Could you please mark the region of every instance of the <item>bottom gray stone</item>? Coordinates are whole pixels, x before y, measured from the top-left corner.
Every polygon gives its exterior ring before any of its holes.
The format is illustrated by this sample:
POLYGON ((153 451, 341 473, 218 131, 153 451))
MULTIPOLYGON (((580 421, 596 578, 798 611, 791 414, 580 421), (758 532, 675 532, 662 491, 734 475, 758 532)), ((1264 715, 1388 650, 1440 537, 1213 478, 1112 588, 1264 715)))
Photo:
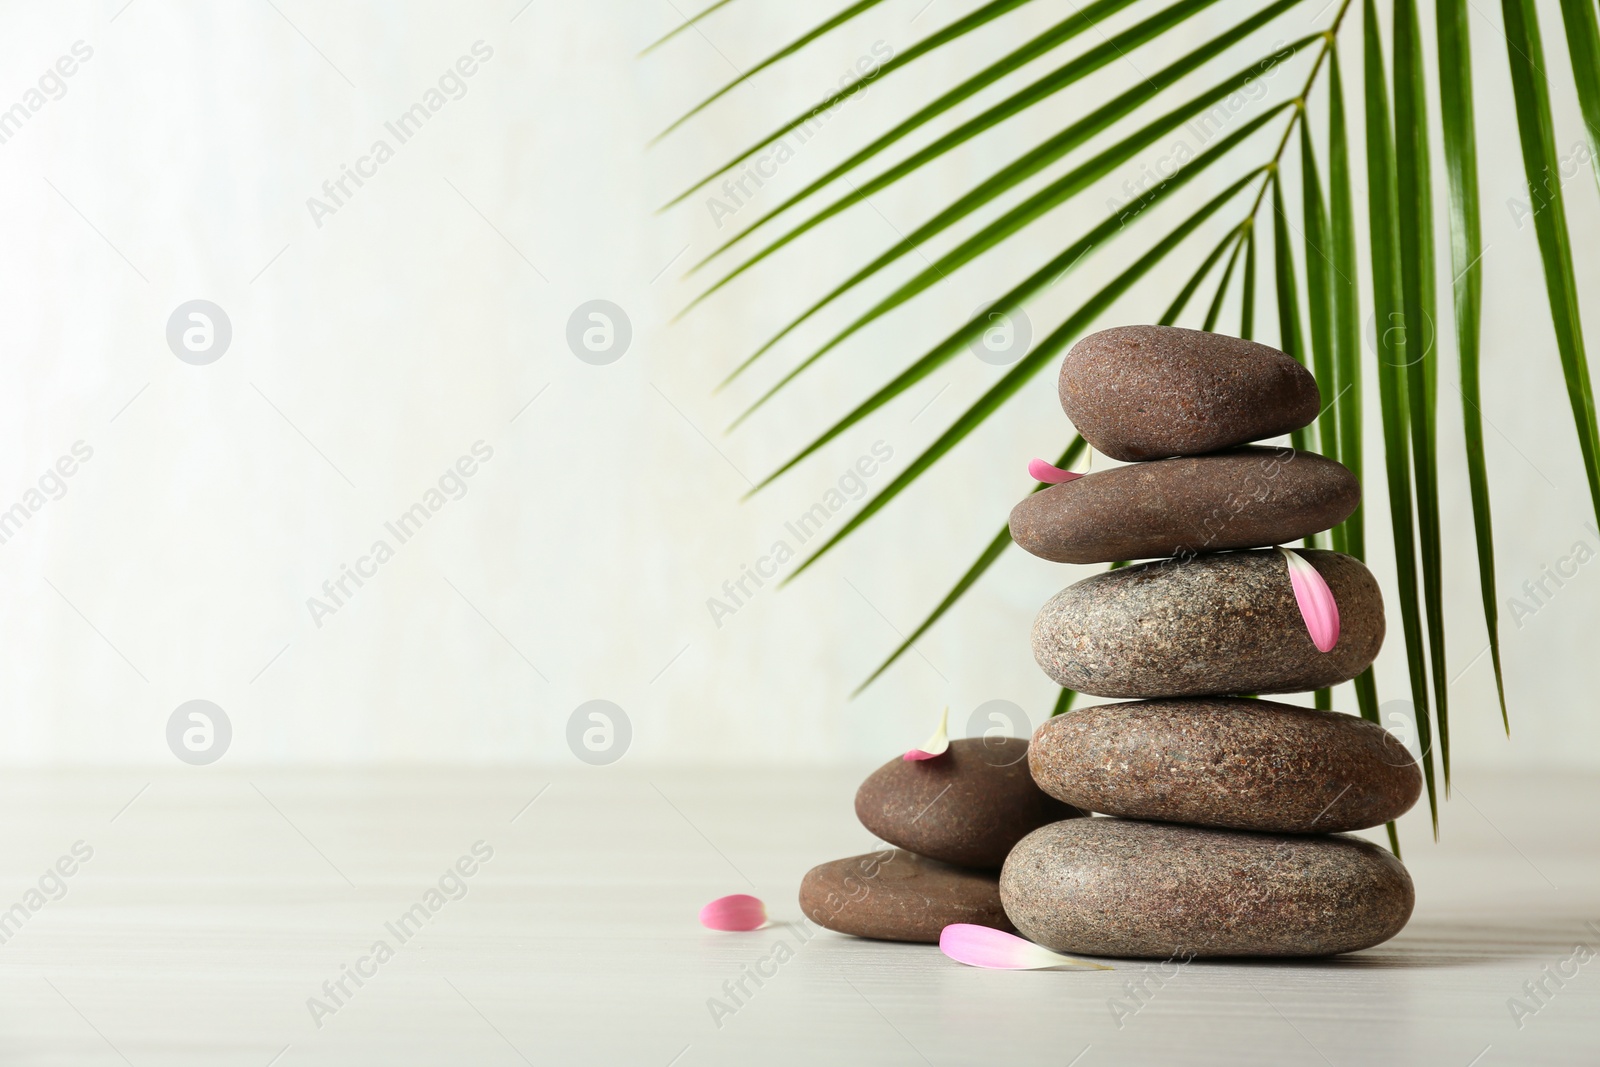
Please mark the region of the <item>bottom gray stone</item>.
POLYGON ((1324 956, 1372 947, 1394 936, 1410 918, 1415 893, 1407 871, 1391 853, 1361 839, 1343 835, 1311 836, 1222 831, 1121 819, 1098 817, 1057 822, 1029 833, 1010 852, 1000 877, 1000 896, 1007 915, 1022 935, 1053 950, 1081 955, 1142 958, 1289 957, 1324 956))

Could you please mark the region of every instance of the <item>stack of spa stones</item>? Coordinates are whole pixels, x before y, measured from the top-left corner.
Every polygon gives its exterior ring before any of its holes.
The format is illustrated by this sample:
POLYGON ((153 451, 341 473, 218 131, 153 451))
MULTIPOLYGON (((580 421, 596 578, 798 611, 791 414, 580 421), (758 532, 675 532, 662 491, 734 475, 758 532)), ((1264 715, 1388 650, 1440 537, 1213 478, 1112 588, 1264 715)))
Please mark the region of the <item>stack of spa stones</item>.
POLYGON ((1002 908, 998 873, 1012 847, 1029 832, 1086 814, 1049 796, 1035 784, 1028 765, 1028 740, 990 737, 952 741, 945 753, 925 759, 894 758, 863 781, 854 799, 857 816, 868 831, 891 846, 872 853, 825 863, 812 869, 802 881, 798 899, 806 918, 825 928, 858 936, 888 940, 937 943, 942 929, 953 922, 1015 930, 1002 908))
POLYGON ((1361 493, 1355 476, 1332 459, 1286 448, 1240 447, 1307 426, 1321 409, 1313 376, 1282 352, 1249 341, 1183 329, 1143 326, 1109 330, 1082 340, 1065 358, 1059 382, 1061 404, 1083 438, 1101 454, 1130 463, 1037 491, 1016 507, 1009 522, 1016 543, 1044 559, 1075 564, 1152 560, 1092 576, 1063 590, 1043 607, 1032 629, 1036 661, 1060 686, 1099 697, 1136 699, 1073 711, 1051 719, 1036 732, 1027 755, 1033 780, 1062 803, 1111 817, 1052 822, 1025 835, 1006 858, 998 886, 1006 915, 1022 935, 1059 952, 1124 957, 1316 956, 1367 948, 1394 936, 1409 918, 1414 898, 1409 874, 1389 851, 1340 832, 1376 827, 1408 810, 1421 792, 1421 774, 1409 753, 1383 729, 1360 718, 1244 696, 1308 692, 1353 679, 1376 657, 1386 629, 1379 588, 1360 561, 1332 551, 1298 550, 1332 589, 1341 622, 1337 644, 1320 652, 1308 633, 1279 547, 1331 528, 1355 510, 1361 493))

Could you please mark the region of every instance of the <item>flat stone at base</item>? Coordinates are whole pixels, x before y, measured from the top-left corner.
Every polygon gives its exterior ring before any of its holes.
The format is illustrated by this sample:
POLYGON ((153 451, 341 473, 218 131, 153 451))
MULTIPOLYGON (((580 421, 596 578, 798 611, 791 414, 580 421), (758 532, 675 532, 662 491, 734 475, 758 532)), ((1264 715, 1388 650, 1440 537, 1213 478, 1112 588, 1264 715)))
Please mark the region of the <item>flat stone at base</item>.
POLYGON ((1287 448, 1248 447, 1206 456, 1174 458, 1104 470, 1028 495, 1010 513, 1009 528, 1014 541, 1031 554, 1057 562, 1084 564, 1163 557, 1292 543, 1337 525, 1353 512, 1361 500, 1360 483, 1343 464, 1316 454, 1287 448))
POLYGON ((855 936, 898 941, 937 943, 943 927, 953 923, 967 923, 1014 931, 1001 906, 997 875, 943 864, 896 848, 878 852, 821 864, 807 873, 800 886, 799 901, 804 917, 828 929, 855 936))
POLYGON ((927 760, 908 761, 896 756, 870 775, 856 791, 855 810, 864 827, 885 842, 930 858, 965 867, 998 870, 1010 849, 1023 835, 1044 824, 1084 814, 1046 795, 1034 782, 1027 765, 1028 741, 1009 737, 955 739, 945 754, 927 760))
POLYGON ((1148 958, 1287 957, 1325 956, 1368 948, 1395 936, 1410 917, 1415 893, 1406 869, 1387 851, 1355 837, 1254 834, 1109 818, 1063 821, 1032 832, 1013 849, 1000 876, 1000 895, 1008 916, 1022 935, 1055 951, 1092 956, 1148 958))
POLYGON ((1311 641, 1282 554, 1271 550, 1208 554, 1185 560, 1163 560, 1101 573, 1070 586, 1045 603, 1031 632, 1036 661, 1054 681, 1066 688, 1096 696, 1140 698, 1303 692, 1339 684, 1359 675, 1376 657, 1386 632, 1381 592, 1371 573, 1355 558, 1331 551, 1297 550, 1324 578, 1335 597, 1341 622, 1340 638, 1330 652, 1320 652, 1311 641))

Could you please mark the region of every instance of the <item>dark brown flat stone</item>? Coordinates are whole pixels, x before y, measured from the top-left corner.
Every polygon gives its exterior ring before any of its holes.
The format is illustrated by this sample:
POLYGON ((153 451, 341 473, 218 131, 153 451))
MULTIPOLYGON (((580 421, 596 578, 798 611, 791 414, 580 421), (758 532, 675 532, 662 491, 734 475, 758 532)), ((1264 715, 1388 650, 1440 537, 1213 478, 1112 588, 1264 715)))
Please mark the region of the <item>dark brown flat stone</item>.
POLYGON ((1207 453, 1284 434, 1312 423, 1321 409, 1321 398, 1313 376, 1284 352, 1240 338, 1172 327, 1137 325, 1105 330, 1080 340, 1064 359, 1059 380, 1059 400, 1080 434, 1097 450, 1118 460, 1131 461, 1207 453))
POLYGON ((937 943, 943 927, 953 923, 967 923, 1014 931, 1001 906, 997 874, 943 864, 902 850, 889 849, 821 864, 805 874, 798 894, 804 917, 828 929, 855 936, 898 941, 937 943))
POLYGON ((1249 447, 1213 455, 1174 458, 1108 469, 1031 494, 1011 510, 1010 529, 1014 541, 1028 552, 1052 561, 1081 564, 1143 559, 1292 543, 1337 525, 1353 512, 1361 500, 1360 482, 1342 464, 1316 454, 1288 449, 1249 447))
POLYGON ((1297 605, 1284 559, 1276 550, 1223 553, 1146 563, 1099 574, 1070 586, 1046 603, 1034 622, 1032 637, 1036 662, 1059 685, 1096 696, 1142 698, 1301 692, 1331 686, 1354 678, 1376 658, 1385 634, 1383 603, 1376 580, 1359 561, 1337 552, 1298 549, 1328 583, 1338 605, 1342 632, 1333 650, 1323 654, 1313 645, 1297 605))
POLYGON ((1000 878, 1000 893, 1008 916, 1022 935, 1055 951, 1094 956, 1164 958, 1324 956, 1372 947, 1394 936, 1410 918, 1415 894, 1407 871, 1391 853, 1358 838, 1342 836, 1258 834, 1095 817, 1052 824, 1025 837, 1009 856, 1000 878))
POLYGON ((1034 782, 1027 765, 1027 741, 1014 738, 971 738, 952 741, 946 754, 928 760, 906 761, 897 756, 869 776, 858 789, 855 801, 856 813, 864 826, 881 840, 930 858, 965 867, 998 870, 1013 844, 1028 832, 1047 823, 1084 814, 1046 795, 1034 782))
POLYGON ((1330 833, 1374 827, 1401 815, 1415 804, 1423 785, 1420 770, 1403 744, 1378 725, 1351 715, 1300 708, 1265 700, 1198 698, 1108 704, 1075 710, 1048 720, 1034 735, 1029 750, 1030 768, 1040 787, 1058 799, 1085 810, 1138 819, 1247 830, 1301 833, 1330 833))

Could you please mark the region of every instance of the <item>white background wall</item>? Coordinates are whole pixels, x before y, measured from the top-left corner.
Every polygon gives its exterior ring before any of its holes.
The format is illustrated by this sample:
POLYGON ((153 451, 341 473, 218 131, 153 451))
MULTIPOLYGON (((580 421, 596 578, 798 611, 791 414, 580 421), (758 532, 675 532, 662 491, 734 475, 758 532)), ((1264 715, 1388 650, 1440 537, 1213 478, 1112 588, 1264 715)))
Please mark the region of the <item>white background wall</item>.
MULTIPOLYGON (((878 41, 899 52, 974 4, 893 0, 648 147, 677 114, 821 17, 806 6, 742 0, 644 59, 635 53, 681 21, 672 2, 312 4, 299 0, 6 5, 0 17, 0 106, 9 106, 80 39, 94 54, 0 151, 5 220, 0 251, 0 506, 10 506, 80 439, 94 455, 0 552, 0 760, 23 764, 147 762, 171 766, 164 725, 179 702, 209 698, 232 718, 231 762, 569 761, 564 724, 579 702, 606 697, 633 719, 632 761, 869 761, 923 737, 945 703, 959 725, 979 702, 1009 698, 1042 718, 1054 693, 1027 649, 1032 613, 1058 587, 1091 573, 1010 553, 949 619, 860 698, 849 693, 967 566, 1027 487, 1026 459, 1057 452, 1069 431, 1047 373, 873 524, 787 588, 767 587, 717 627, 706 605, 878 440, 894 450, 881 487, 1002 371, 965 354, 748 503, 742 494, 835 416, 1102 215, 1136 167, 842 347, 761 414, 727 436, 722 430, 750 401, 888 283, 850 297, 720 394, 712 389, 745 354, 828 286, 1034 141, 1239 16, 1220 3, 1162 53, 1140 52, 810 237, 673 324, 700 284, 679 276, 724 237, 936 92, 1062 15, 1038 3, 876 86, 845 108, 720 229, 701 197, 656 215, 673 193, 830 86, 878 41), (336 614, 315 625, 305 603, 480 440, 494 458, 336 614), (315 223, 306 203, 480 39, 494 52, 452 100, 335 214, 315 223), (180 363, 163 337, 172 309, 196 297, 217 302, 232 320, 232 347, 208 367, 180 363), (610 366, 581 363, 563 340, 573 308, 596 297, 617 302, 632 320, 632 346, 610 366)), ((1501 35, 1475 6, 1486 244, 1485 397, 1503 599, 1581 539, 1599 549, 1547 318, 1534 236, 1505 205, 1522 189, 1501 35)), ((1513 737, 1501 736, 1480 616, 1449 332, 1441 393, 1454 739, 1458 767, 1600 765, 1595 635, 1600 564, 1590 564, 1534 617, 1504 630, 1513 737)), ((1142 245, 1108 246, 1029 309, 1040 336, 1142 245)), ((1597 292, 1595 183, 1582 172, 1567 185, 1583 291, 1597 292)), ((1211 241, 1199 241, 1104 320, 1153 320, 1211 241)), ((1563 152, 1582 142, 1554 3, 1544 18, 1563 152)), ((1199 86, 1317 24, 1310 4, 1192 83, 1199 86)), ((1185 194, 1193 206, 1276 142, 1279 125, 1185 194)), ((1379 661, 1384 698, 1405 696, 1397 638, 1379 661)), ((1343 32, 1348 76, 1359 70, 1357 18, 1343 32)), ((1274 98, 1300 84, 1310 51, 1273 85, 1274 98)), ((984 95, 985 105, 1055 65, 1054 60, 984 95)), ((1377 535, 1373 565, 1392 593, 1392 565, 1377 535)), ((1369 494, 1373 523, 1384 522, 1381 488, 1369 494)))

